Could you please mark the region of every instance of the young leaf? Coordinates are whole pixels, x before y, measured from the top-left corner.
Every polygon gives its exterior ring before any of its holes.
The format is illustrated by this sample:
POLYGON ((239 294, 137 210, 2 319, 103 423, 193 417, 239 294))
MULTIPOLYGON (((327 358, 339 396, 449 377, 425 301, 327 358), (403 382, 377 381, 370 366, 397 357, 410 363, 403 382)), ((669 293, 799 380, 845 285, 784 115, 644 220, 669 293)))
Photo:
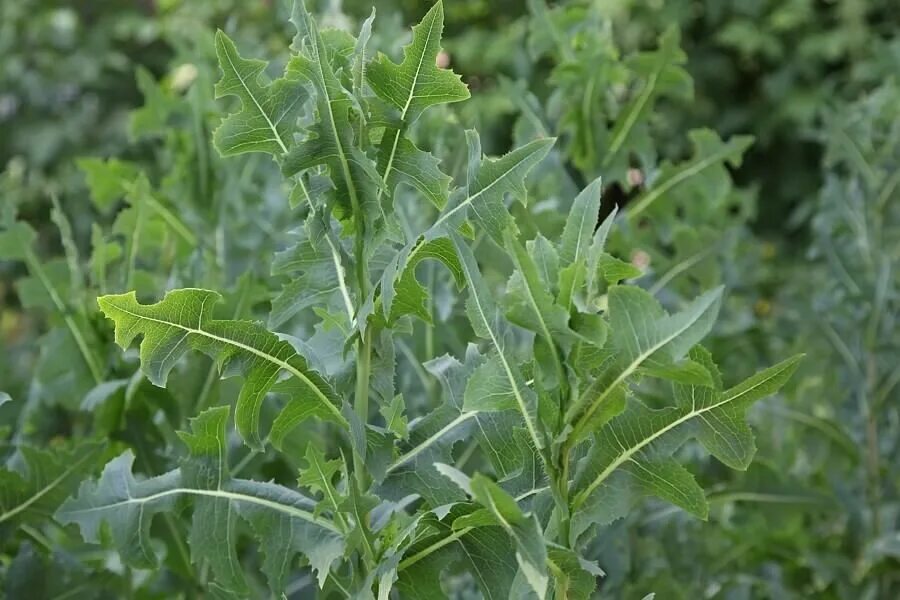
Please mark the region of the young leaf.
POLYGON ((198 350, 216 359, 222 372, 236 366, 246 379, 237 402, 235 419, 238 430, 247 443, 255 447, 263 446, 259 431, 260 410, 263 400, 283 372, 289 375, 293 385, 278 384, 293 392, 289 406, 276 420, 272 431, 296 425, 303 419, 314 416, 348 426, 337 405, 339 399, 324 377, 308 368, 306 361, 288 342, 281 340, 257 323, 247 321, 217 320, 213 318, 213 307, 222 297, 216 292, 195 288, 169 291, 159 303, 146 305, 138 302, 134 293, 104 296, 98 299, 101 311, 116 324, 116 342, 126 349, 138 335, 143 335, 141 346, 141 367, 151 382, 159 386, 164 386, 169 373, 179 359, 190 349, 198 350))
POLYGON ((469 288, 469 299, 465 308, 476 335, 489 340, 494 353, 486 365, 480 369, 481 375, 473 377, 466 390, 466 410, 506 410, 512 408, 518 410, 522 417, 528 434, 535 447, 539 449, 544 447, 544 439, 539 428, 537 412, 537 398, 534 392, 526 386, 513 358, 506 349, 501 328, 501 316, 484 283, 472 250, 458 234, 452 234, 451 238, 460 258, 469 288))
POLYGON ((219 30, 215 40, 216 52, 223 75, 215 87, 217 99, 235 94, 242 103, 241 111, 225 117, 214 133, 214 142, 219 152, 226 156, 250 152, 264 152, 278 157, 288 152, 296 119, 306 97, 306 93, 301 83, 295 79, 283 78, 268 84, 259 83, 266 66, 265 61, 245 59, 240 56, 234 43, 225 33, 219 30))

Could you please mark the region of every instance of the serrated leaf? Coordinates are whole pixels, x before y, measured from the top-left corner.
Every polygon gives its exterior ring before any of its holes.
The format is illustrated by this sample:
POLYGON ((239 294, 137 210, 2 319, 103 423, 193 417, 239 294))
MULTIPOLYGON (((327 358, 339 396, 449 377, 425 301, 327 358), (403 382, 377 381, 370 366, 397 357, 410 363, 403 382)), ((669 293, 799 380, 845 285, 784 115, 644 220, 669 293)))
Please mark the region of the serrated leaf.
POLYGON ((606 400, 618 391, 628 378, 640 368, 659 367, 660 373, 678 361, 709 332, 717 316, 722 292, 721 288, 703 294, 682 311, 673 315, 668 315, 651 295, 639 288, 632 286, 615 286, 609 290, 609 312, 610 340, 613 346, 615 362, 612 367, 614 375, 601 393, 590 399, 583 398, 568 411, 567 420, 575 424, 573 435, 577 440, 584 435, 596 411, 600 410, 606 400))
MULTIPOLYGON (((502 321, 499 311, 483 280, 473 253, 463 239, 453 233, 451 237, 461 262, 469 288, 469 299, 466 306, 467 314, 477 336, 489 340, 496 360, 495 376, 489 381, 499 381, 500 388, 496 388, 492 383, 490 395, 502 390, 497 403, 488 402, 478 402, 482 410, 505 410, 510 408, 509 403, 502 400, 507 393, 513 400, 512 404, 521 415, 530 438, 537 448, 544 448, 544 440, 539 429, 537 411, 537 396, 524 384, 524 380, 514 360, 508 353, 503 342, 504 335, 500 328, 502 321)), ((466 389, 466 399, 480 396, 482 392, 466 389)))
POLYGON ((126 564, 138 568, 154 568, 158 562, 150 536, 153 519, 156 515, 173 511, 179 498, 194 504, 190 537, 194 561, 202 558, 210 561, 216 575, 216 584, 228 593, 247 594, 246 585, 235 542, 237 518, 246 521, 262 544, 264 557, 262 569, 276 593, 284 589, 291 557, 301 552, 308 558, 322 585, 333 561, 342 556, 344 545, 336 525, 312 513, 314 502, 294 491, 279 485, 232 478, 225 462, 225 427, 228 416, 228 407, 217 407, 208 410, 192 421, 191 431, 181 434, 191 453, 180 468, 150 479, 137 481, 131 471, 134 458, 130 450, 107 464, 99 481, 85 481, 76 496, 66 501, 56 513, 57 521, 78 524, 86 541, 99 543, 101 526, 107 524, 114 544, 126 564))
POLYGON ((439 0, 427 13, 419 24, 413 27, 413 38, 411 44, 403 48, 403 61, 398 65, 381 53, 368 67, 367 80, 377 95, 400 111, 402 121, 412 123, 428 107, 444 103, 461 101, 469 98, 469 91, 458 75, 449 70, 437 67, 436 62, 439 51, 444 19, 443 3, 439 0))
POLYGON ((217 30, 215 42, 216 53, 223 75, 215 88, 217 99, 235 94, 242 103, 242 110, 225 117, 214 133, 214 143, 221 154, 227 156, 250 152, 263 152, 278 156, 288 153, 296 119, 306 97, 305 89, 297 80, 285 77, 272 83, 261 83, 260 79, 267 65, 265 61, 242 58, 232 40, 223 31, 217 30))
MULTIPOLYGON (((756 374, 731 389, 723 391, 719 379, 713 387, 675 385, 677 405, 661 409, 652 409, 637 401, 630 402, 628 408, 598 431, 589 454, 579 463, 573 499, 573 541, 592 523, 608 523, 624 515, 637 497, 647 494, 659 496, 702 518, 706 517, 707 507, 703 492, 688 472, 671 458, 671 454, 688 439, 696 437, 718 458, 731 467, 746 468, 755 450, 745 418, 746 409, 754 402, 776 392, 790 377, 800 360, 798 355, 756 374)), ((693 351, 693 358, 714 368, 707 352, 699 348, 693 351)))
MULTIPOLYGON (((461 224, 468 213, 499 245, 503 243, 503 232, 512 225, 512 219, 504 202, 505 196, 509 194, 524 203, 526 196, 524 181, 528 172, 546 156, 555 142, 553 138, 535 140, 496 159, 487 158, 482 155, 480 141, 475 131, 467 131, 470 166, 465 190, 459 194, 455 202, 451 201, 430 230, 434 234, 451 230, 461 224)), ((429 233, 425 237, 434 237, 429 233)))
POLYGON ((247 443, 260 448, 263 442, 259 430, 261 405, 266 395, 283 372, 296 382, 290 402, 297 410, 286 411, 277 419, 273 429, 296 425, 303 418, 314 416, 348 426, 337 405, 339 400, 332 388, 322 376, 309 368, 304 358, 287 342, 279 339, 256 322, 213 319, 213 307, 222 297, 216 292, 197 289, 170 290, 157 304, 139 304, 134 292, 100 297, 98 302, 103 313, 116 323, 116 342, 123 348, 127 348, 139 334, 144 336, 140 346, 141 368, 153 384, 163 387, 174 364, 190 349, 200 351, 214 358, 223 372, 236 367, 245 379, 236 407, 235 419, 238 431, 247 443))
MULTIPOLYGON (((0 532, 11 524, 18 525, 31 522, 41 522, 50 514, 76 489, 79 482, 94 472, 104 445, 98 442, 85 441, 68 448, 60 448, 52 450, 43 450, 23 445, 17 449, 21 458, 0 469, 0 532)), ((8 395, 0 393, 0 405, 8 399, 8 395)))
POLYGON ((292 21, 299 30, 294 46, 301 52, 292 57, 287 66, 287 79, 309 82, 314 89, 317 118, 309 128, 307 138, 293 146, 283 162, 282 171, 287 177, 320 165, 327 168, 335 189, 335 196, 340 210, 337 216, 342 220, 355 219, 357 236, 361 245, 368 224, 374 223, 381 211, 375 195, 375 182, 380 180, 373 162, 353 144, 353 126, 349 115, 354 109, 351 97, 336 75, 330 62, 328 48, 316 25, 309 16, 301 0, 295 0, 292 21))

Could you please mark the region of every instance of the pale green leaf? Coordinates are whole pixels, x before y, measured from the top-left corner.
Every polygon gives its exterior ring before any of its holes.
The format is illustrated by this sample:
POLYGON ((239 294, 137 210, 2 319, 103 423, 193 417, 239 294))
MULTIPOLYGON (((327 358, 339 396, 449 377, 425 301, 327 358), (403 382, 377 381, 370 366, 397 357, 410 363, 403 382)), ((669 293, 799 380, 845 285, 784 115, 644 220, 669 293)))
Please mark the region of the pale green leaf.
POLYGON ((213 319, 213 308, 221 297, 217 292, 195 289, 170 290, 157 304, 139 304, 134 293, 104 296, 98 299, 101 311, 116 324, 116 342, 126 349, 139 334, 143 336, 140 353, 142 369, 152 383, 163 387, 170 371, 189 349, 200 351, 214 358, 224 373, 236 367, 245 379, 236 407, 236 425, 244 440, 255 447, 262 445, 259 428, 261 406, 266 394, 283 374, 294 380, 289 406, 293 405, 300 410, 291 413, 291 426, 298 424, 301 418, 314 416, 346 426, 346 422, 337 405, 339 401, 331 387, 320 375, 308 367, 305 359, 287 342, 279 339, 256 322, 213 319))
POLYGON ((216 407, 205 412, 192 421, 191 431, 181 434, 190 452, 180 468, 147 480, 137 480, 131 471, 134 458, 130 450, 109 463, 98 481, 85 481, 76 496, 66 501, 55 514, 58 521, 78 524, 86 541, 98 543, 103 524, 108 527, 113 543, 127 565, 140 568, 153 568, 158 564, 151 537, 151 526, 156 515, 174 511, 179 500, 191 502, 194 507, 190 534, 192 559, 209 560, 216 577, 216 585, 227 592, 245 596, 249 594, 236 542, 237 519, 245 521, 261 543, 263 556, 262 568, 272 589, 278 592, 284 590, 292 556, 303 553, 318 576, 321 587, 333 562, 343 554, 344 543, 335 523, 314 514, 314 502, 295 491, 276 484, 237 479, 230 476, 226 463, 225 430, 228 414, 228 407, 216 407))

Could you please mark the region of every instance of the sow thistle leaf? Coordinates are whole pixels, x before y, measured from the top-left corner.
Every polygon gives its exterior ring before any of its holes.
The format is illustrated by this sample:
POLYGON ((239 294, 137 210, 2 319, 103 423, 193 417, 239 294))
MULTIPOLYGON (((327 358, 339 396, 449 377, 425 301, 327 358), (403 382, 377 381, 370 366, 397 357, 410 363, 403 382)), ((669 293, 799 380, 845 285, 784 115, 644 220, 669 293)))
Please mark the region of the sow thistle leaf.
POLYGON ((281 340, 258 323, 246 321, 212 319, 213 307, 222 297, 216 292, 197 289, 182 289, 168 292, 157 304, 139 304, 134 292, 100 297, 98 302, 103 313, 114 321, 116 342, 123 348, 127 348, 139 334, 144 336, 140 346, 141 368, 151 382, 160 387, 164 386, 169 373, 179 359, 191 348, 215 358, 223 372, 237 371, 243 374, 245 381, 237 401, 235 423, 242 438, 253 447, 261 448, 263 443, 259 431, 261 404, 283 372, 291 377, 276 385, 291 392, 290 402, 273 424, 273 432, 285 430, 296 425, 303 419, 314 416, 348 426, 338 407, 339 398, 322 376, 309 368, 304 358, 286 341, 281 340))
MULTIPOLYGON (((480 140, 476 131, 468 130, 466 134, 469 156, 466 188, 451 198, 451 202, 431 228, 430 234, 448 232, 461 225, 467 212, 497 243, 502 245, 504 232, 509 227, 515 227, 504 201, 505 195, 509 194, 524 203, 526 199, 524 180, 529 171, 545 157, 555 142, 555 138, 539 139, 520 147, 497 159, 486 158, 482 154, 480 140)), ((435 237, 426 233, 426 238, 435 237)))
POLYGON ((436 67, 444 18, 443 3, 438 1, 413 30, 413 42, 404 48, 402 61, 398 66, 382 53, 367 67, 366 78, 373 91, 396 114, 386 114, 378 118, 385 123, 385 131, 382 137, 379 151, 378 168, 389 190, 394 190, 399 183, 403 182, 417 189, 438 209, 442 209, 447 201, 451 179, 440 170, 438 160, 429 153, 421 150, 405 136, 406 129, 429 107, 468 99, 470 95, 467 87, 454 72, 436 67))
MULTIPOLYGON (((45 520, 77 487, 78 483, 93 473, 98 464, 104 445, 98 442, 84 441, 70 448, 62 448, 51 450, 41 450, 27 446, 19 446, 20 460, 14 460, 5 468, 0 468, 0 533, 8 526, 45 520)), ((0 392, 0 405, 8 396, 0 392)))
POLYGON ((490 341, 492 354, 485 366, 479 369, 483 374, 479 377, 473 377, 466 389, 465 408, 469 411, 474 403, 480 411, 517 409, 523 418, 526 430, 535 447, 544 448, 544 439, 539 429, 537 395, 527 387, 514 359, 505 348, 501 315, 482 278, 473 252, 460 236, 452 234, 452 239, 461 262, 469 288, 469 298, 466 305, 466 311, 476 335, 490 341))
POLYGON ((193 504, 190 538, 191 554, 193 562, 208 561, 215 575, 216 586, 226 593, 244 597, 250 595, 236 547, 238 519, 246 521, 261 544, 263 557, 262 569, 276 594, 283 590, 295 556, 302 553, 317 573, 319 585, 323 585, 332 563, 343 554, 344 544, 337 525, 313 512, 314 502, 297 492, 279 485, 231 478, 226 461, 226 425, 229 407, 214 407, 191 421, 191 431, 180 434, 190 453, 181 467, 163 475, 140 481, 131 473, 134 457, 129 450, 106 465, 99 481, 84 481, 75 497, 69 499, 57 510, 56 517, 63 524, 77 524, 86 542, 99 543, 102 526, 107 526, 114 545, 127 565, 137 568, 155 568, 158 562, 149 536, 154 516, 174 511, 180 499, 193 504))
POLYGON ((608 382, 597 395, 584 396, 568 410, 567 419, 574 424, 573 437, 578 440, 588 433, 597 413, 603 411, 607 402, 621 393, 627 379, 638 371, 666 378, 676 378, 709 383, 709 375, 702 366, 691 363, 675 364, 710 331, 718 313, 722 289, 717 289, 700 296, 679 313, 668 315, 650 294, 638 287, 618 285, 611 288, 608 294, 611 353, 613 361, 603 375, 608 382))
MULTIPOLYGON (((300 0, 295 0, 292 21, 299 32, 293 44, 300 54, 293 56, 287 66, 287 77, 292 80, 308 82, 315 91, 316 119, 308 129, 306 138, 291 148, 282 165, 283 174, 290 176, 320 165, 326 167, 336 189, 334 195, 340 209, 338 216, 342 219, 362 218, 371 225, 382 212, 375 195, 375 182, 381 181, 374 164, 353 142, 353 126, 350 116, 355 107, 352 98, 337 77, 329 60, 328 46, 300 0)), ((363 231, 358 223, 357 233, 363 231)))
POLYGON ((234 95, 241 99, 242 111, 226 116, 214 134, 214 143, 221 154, 227 156, 250 152, 263 152, 278 156, 287 153, 296 119, 307 96, 302 84, 294 78, 283 78, 269 84, 260 83, 260 79, 267 65, 266 61, 245 59, 240 56, 234 42, 219 29, 215 40, 216 52, 223 75, 215 88, 217 98, 234 95))
POLYGON ((428 12, 419 24, 413 27, 413 42, 403 49, 403 60, 399 65, 392 62, 387 56, 381 54, 367 67, 367 80, 377 95, 400 111, 402 120, 411 123, 428 107, 440 104, 465 100, 470 96, 468 89, 458 76, 450 70, 438 68, 436 64, 444 23, 443 3, 439 1, 428 12))
POLYGON ((402 249, 388 266, 382 278, 383 285, 389 281, 394 281, 393 286, 386 285, 382 294, 382 303, 385 314, 389 315, 387 324, 391 325, 404 315, 413 315, 430 324, 432 319, 428 301, 428 290, 419 283, 416 277, 416 268, 423 260, 430 259, 443 263, 451 273, 459 289, 465 284, 465 277, 458 257, 451 241, 447 238, 436 238, 416 246, 407 258, 402 249), (396 269, 398 264, 403 264, 404 268, 400 277, 395 279, 396 269))
POLYGON ((573 509, 573 541, 593 523, 605 524, 625 515, 638 497, 651 494, 669 501, 702 518, 706 517, 708 509, 704 494, 691 475, 670 456, 689 438, 696 438, 717 458, 732 468, 746 469, 755 451, 752 434, 746 422, 745 412, 752 403, 776 392, 788 379, 796 368, 801 356, 795 356, 756 374, 733 388, 723 391, 720 376, 708 352, 699 346, 691 350, 691 358, 712 373, 713 386, 674 384, 676 406, 653 410, 635 399, 622 414, 614 418, 598 431, 589 453, 579 464, 574 486, 573 509))

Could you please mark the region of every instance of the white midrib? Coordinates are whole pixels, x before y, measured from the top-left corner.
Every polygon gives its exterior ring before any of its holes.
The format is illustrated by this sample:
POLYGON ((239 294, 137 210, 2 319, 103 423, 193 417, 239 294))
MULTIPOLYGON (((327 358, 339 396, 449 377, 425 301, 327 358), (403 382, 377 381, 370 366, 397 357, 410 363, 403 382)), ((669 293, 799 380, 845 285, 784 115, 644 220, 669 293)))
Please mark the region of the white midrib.
POLYGON ((315 59, 321 81, 323 93, 325 97, 329 120, 329 124, 338 150, 338 155, 341 165, 342 172, 347 186, 347 190, 351 200, 351 204, 355 213, 354 218, 358 220, 358 228, 361 234, 362 230, 363 217, 356 188, 351 175, 349 164, 347 160, 346 153, 339 135, 332 106, 332 99, 328 91, 328 87, 325 77, 323 59, 320 54, 318 44, 318 33, 311 47, 314 49, 315 59))
POLYGON ((447 433, 456 427, 460 424, 477 415, 479 411, 471 411, 469 412, 464 412, 420 444, 405 454, 400 457, 387 468, 386 472, 390 473, 413 459, 435 443, 447 433))
MULTIPOLYGON (((355 310, 353 306, 345 280, 346 273, 341 261, 340 255, 328 232, 324 232, 324 237, 329 246, 335 268, 339 286, 351 326, 355 326, 355 310)), ((314 212, 315 208, 302 177, 298 177, 297 180, 301 188, 309 206, 310 210, 314 212)))
POLYGON ((230 345, 240 348, 280 367, 292 374, 308 386, 323 403, 332 411, 342 424, 347 424, 340 412, 322 392, 301 372, 287 362, 243 343, 216 335, 203 330, 138 314, 118 306, 115 309, 139 319, 146 320, 177 328, 187 332, 200 335, 230 345))
MULTIPOLYGON (((391 171, 399 141, 408 110, 415 95, 415 91, 430 38, 432 34, 435 19, 432 19, 422 50, 420 54, 417 67, 409 91, 407 99, 400 116, 401 126, 396 130, 390 155, 383 176, 386 185, 391 171)), ((384 188, 380 187, 378 195, 379 202, 384 188)))
POLYGON ((5 521, 26 510, 32 505, 39 500, 56 487, 67 477, 79 468, 85 462, 91 457, 93 453, 88 453, 66 469, 59 476, 55 478, 25 501, 14 508, 0 515, 0 523, 5 521))
POLYGON ((144 504, 166 497, 183 494, 227 499, 233 501, 259 505, 286 514, 299 518, 327 529, 335 533, 340 533, 336 526, 330 522, 301 509, 261 498, 224 490, 209 490, 179 487, 138 498, 130 497, 125 500, 99 506, 65 512, 66 515, 86 514, 101 511, 111 510, 119 507, 137 504, 144 504))
POLYGON ((573 511, 580 507, 590 495, 606 478, 623 464, 631 459, 639 451, 669 431, 690 420, 705 413, 737 400, 742 396, 747 394, 769 381, 781 371, 777 372, 770 377, 760 380, 757 384, 742 391, 736 395, 728 395, 721 401, 707 407, 697 410, 693 410, 647 437, 634 446, 627 449, 613 461, 583 490, 575 496, 572 506, 573 511))
POLYGON ((287 153, 288 150, 274 124, 260 104, 242 76, 238 71, 231 57, 230 52, 226 51, 225 54, 228 59, 229 64, 233 72, 247 93, 273 133, 283 153, 287 153))
POLYGON ((468 272, 468 265, 463 261, 463 266, 467 271, 467 276, 470 283, 471 291, 471 295, 476 305, 478 312, 482 319, 491 339, 493 345, 496 349, 507 378, 511 385, 513 392, 529 433, 534 443, 536 448, 542 448, 543 446, 528 412, 525 402, 513 373, 501 346, 487 318, 478 293, 475 287, 472 283, 473 279, 472 274, 468 272))

